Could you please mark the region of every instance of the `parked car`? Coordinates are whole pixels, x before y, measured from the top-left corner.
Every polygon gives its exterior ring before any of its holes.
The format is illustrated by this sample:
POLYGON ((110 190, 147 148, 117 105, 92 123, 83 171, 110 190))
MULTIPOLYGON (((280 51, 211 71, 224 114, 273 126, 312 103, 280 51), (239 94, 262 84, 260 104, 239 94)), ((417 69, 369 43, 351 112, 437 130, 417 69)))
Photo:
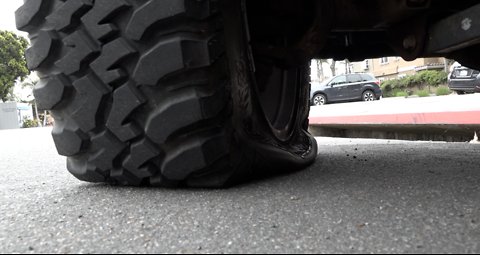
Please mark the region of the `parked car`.
POLYGON ((310 97, 312 105, 323 105, 327 103, 346 101, 370 101, 379 100, 382 95, 382 91, 380 87, 380 81, 376 79, 373 75, 365 73, 354 73, 356 74, 339 75, 320 83, 312 83, 310 97))
POLYGON ((455 66, 448 76, 448 85, 451 90, 457 92, 457 94, 461 94, 470 93, 480 92, 480 71, 472 69, 462 66, 455 66))

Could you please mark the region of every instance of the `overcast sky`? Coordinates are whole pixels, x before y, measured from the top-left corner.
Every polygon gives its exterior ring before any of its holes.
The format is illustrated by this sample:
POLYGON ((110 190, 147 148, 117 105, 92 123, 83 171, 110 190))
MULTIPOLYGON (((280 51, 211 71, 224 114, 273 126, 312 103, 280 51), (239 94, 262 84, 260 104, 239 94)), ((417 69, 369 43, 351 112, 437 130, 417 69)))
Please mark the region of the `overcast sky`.
POLYGON ((0 8, 0 30, 6 30, 18 33, 23 35, 26 36, 26 34, 16 30, 15 19, 15 12, 22 4, 23 6, 23 0, 0 0, 1 1, 0 8))

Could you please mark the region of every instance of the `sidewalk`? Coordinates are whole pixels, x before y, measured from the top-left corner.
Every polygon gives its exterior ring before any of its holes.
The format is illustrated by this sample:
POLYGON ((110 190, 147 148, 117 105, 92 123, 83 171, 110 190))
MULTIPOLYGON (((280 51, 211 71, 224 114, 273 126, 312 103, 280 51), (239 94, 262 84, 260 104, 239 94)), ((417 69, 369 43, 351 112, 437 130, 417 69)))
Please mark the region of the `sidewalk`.
POLYGON ((424 140, 469 141, 473 139, 474 132, 480 130, 480 94, 460 95, 420 98, 389 98, 373 102, 361 102, 334 104, 316 107, 312 107, 310 115, 310 131, 316 136, 327 136, 357 138, 384 138, 391 139, 424 140))

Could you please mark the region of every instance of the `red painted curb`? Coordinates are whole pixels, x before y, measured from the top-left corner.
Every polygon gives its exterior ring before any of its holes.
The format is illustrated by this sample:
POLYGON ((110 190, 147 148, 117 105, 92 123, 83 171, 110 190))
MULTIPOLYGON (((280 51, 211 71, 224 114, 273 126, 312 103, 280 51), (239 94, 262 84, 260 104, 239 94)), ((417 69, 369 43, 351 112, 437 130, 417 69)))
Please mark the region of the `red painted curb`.
POLYGON ((452 124, 457 125, 480 125, 480 111, 461 111, 457 112, 443 112, 421 113, 388 114, 368 115, 344 116, 310 116, 310 125, 341 124, 371 124, 386 125, 390 124, 401 125, 420 125, 437 124, 441 125, 445 124, 448 125, 452 124))

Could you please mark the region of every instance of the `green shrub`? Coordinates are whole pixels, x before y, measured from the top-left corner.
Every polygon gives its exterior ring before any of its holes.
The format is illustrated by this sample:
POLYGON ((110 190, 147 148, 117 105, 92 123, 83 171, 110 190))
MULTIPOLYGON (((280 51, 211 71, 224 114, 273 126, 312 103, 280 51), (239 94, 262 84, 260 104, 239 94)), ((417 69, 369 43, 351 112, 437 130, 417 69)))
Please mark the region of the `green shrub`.
POLYGON ((420 90, 418 91, 417 91, 416 95, 420 97, 427 97, 431 94, 426 90, 420 90))
POLYGON ((436 91, 436 95, 439 96, 447 95, 451 94, 451 92, 449 88, 444 86, 439 86, 441 87, 438 87, 436 91))
POLYGON ((392 80, 393 86, 391 86, 395 89, 404 89, 408 86, 407 85, 406 81, 402 78, 403 79, 398 79, 392 80))
MULTIPOLYGON (((387 87, 389 86, 388 84, 386 87, 382 86, 382 89, 383 97, 394 97, 395 95, 395 91, 392 90, 391 87, 387 87)), ((383 83, 382 84, 383 86, 383 83)))
POLYGON ((383 94, 381 95, 385 98, 392 97, 394 97, 394 93, 393 95, 392 91, 384 91, 382 92, 383 94))
POLYGON ((395 93, 395 97, 408 97, 408 93, 404 91, 399 91, 395 93))
POLYGON ((393 97, 407 97, 408 95, 408 94, 405 90, 399 89, 395 89, 387 91, 383 90, 383 96, 384 98, 393 97))
POLYGON ((392 86, 392 81, 394 80, 386 80, 381 83, 381 88, 383 91, 388 92, 392 90, 393 89, 392 86))
POLYGON ((37 120, 25 119, 24 119, 23 123, 22 128, 34 128, 39 126, 39 122, 37 120))
POLYGON ((423 71, 418 73, 417 75, 419 76, 418 81, 420 84, 433 86, 437 86, 441 84, 445 84, 447 82, 447 78, 448 74, 446 72, 442 71, 426 70, 428 71, 423 71))
POLYGON ((404 88, 409 88, 413 87, 417 85, 415 78, 415 75, 411 76, 407 76, 400 79, 399 81, 403 89, 404 88))
POLYGON ((442 71, 443 72, 437 72, 435 76, 434 75, 430 81, 429 79, 430 84, 433 86, 439 86, 439 85, 447 83, 448 79, 448 75, 447 73, 442 71))
POLYGON ((422 84, 424 81, 423 72, 419 72, 421 73, 416 73, 416 74, 412 76, 413 83, 417 85, 420 84, 422 84))
POLYGON ((443 71, 431 70, 427 70, 419 72, 414 75, 406 76, 398 79, 386 80, 382 82, 381 87, 383 91, 385 97, 392 97, 396 96, 397 92, 412 88, 417 88, 421 89, 426 86, 430 86, 437 87, 442 84, 447 84, 447 73, 443 71))

